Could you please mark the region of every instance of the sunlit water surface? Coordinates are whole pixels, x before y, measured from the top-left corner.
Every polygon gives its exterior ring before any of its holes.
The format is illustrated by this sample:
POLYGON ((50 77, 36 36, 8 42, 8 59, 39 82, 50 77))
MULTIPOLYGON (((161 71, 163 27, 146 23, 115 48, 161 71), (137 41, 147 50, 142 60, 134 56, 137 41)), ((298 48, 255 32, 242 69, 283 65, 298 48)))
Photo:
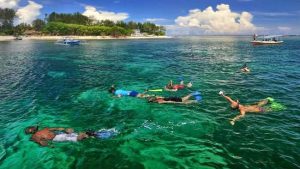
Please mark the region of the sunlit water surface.
POLYGON ((0 42, 0 159, 0 168, 18 169, 23 168, 37 169, 46 168, 84 168, 126 168, 130 169, 141 168, 153 169, 170 168, 267 168, 300 168, 300 107, 299 103, 300 93, 300 38, 295 37, 285 38, 285 44, 272 46, 253 46, 249 43, 250 37, 191 37, 161 40, 119 40, 89 41, 87 45, 77 46, 66 46, 56 45, 51 41, 20 41, 0 42), (146 100, 126 97, 118 99, 111 97, 107 90, 111 84, 115 84, 120 88, 141 91, 161 88, 172 78, 176 83, 181 76, 187 81, 192 80, 194 84, 193 88, 175 93, 165 92, 155 92, 151 94, 167 96, 182 96, 199 89, 204 97, 201 103, 192 105, 171 105, 149 104, 146 100), (52 143, 53 148, 40 146, 30 141, 30 136, 24 134, 24 127, 40 123, 40 127, 71 127, 78 131, 89 129, 103 129, 114 128, 119 131, 117 136, 107 140, 89 139, 75 143, 52 143), (286 106, 287 110, 260 114, 250 114, 232 126, 229 122, 238 112, 230 109, 228 103, 218 95, 219 90, 223 90, 235 99, 239 99, 242 104, 250 104, 270 96, 286 106), (247 74, 239 73, 239 69, 246 61, 253 72, 247 74))

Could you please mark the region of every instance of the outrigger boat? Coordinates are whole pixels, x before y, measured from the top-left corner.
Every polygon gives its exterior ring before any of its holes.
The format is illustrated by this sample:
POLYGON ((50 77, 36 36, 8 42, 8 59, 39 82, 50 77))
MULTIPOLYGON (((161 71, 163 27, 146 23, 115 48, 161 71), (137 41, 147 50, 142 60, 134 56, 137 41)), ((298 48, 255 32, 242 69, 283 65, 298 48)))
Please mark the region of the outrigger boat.
POLYGON ((280 44, 284 42, 281 39, 280 41, 280 37, 282 37, 282 35, 275 35, 261 36, 257 36, 256 34, 254 35, 253 36, 253 41, 250 42, 254 45, 274 44, 280 44))

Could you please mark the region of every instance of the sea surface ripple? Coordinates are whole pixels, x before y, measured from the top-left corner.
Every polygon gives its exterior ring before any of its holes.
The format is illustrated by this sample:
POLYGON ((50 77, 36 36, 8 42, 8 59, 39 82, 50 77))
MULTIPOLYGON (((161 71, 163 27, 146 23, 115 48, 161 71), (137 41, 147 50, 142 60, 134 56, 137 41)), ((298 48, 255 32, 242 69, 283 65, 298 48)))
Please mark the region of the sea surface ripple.
POLYGON ((269 168, 283 169, 300 168, 300 103, 300 37, 286 37, 282 45, 260 46, 253 46, 248 42, 252 37, 226 36, 206 36, 155 40, 118 40, 90 41, 85 46, 66 46, 56 45, 50 41, 32 41, 28 40, 0 42, 0 159, 0 169, 35 168, 57 168, 61 169, 74 168, 84 169, 89 168, 138 168, 154 169, 169 168, 240 168, 269 168), (51 147, 42 147, 30 141, 30 136, 24 134, 24 127, 37 124, 42 127, 71 127, 78 131, 114 128, 120 132, 114 138, 104 140, 89 139, 76 143, 53 143, 51 147), (114 98, 106 91, 113 83, 119 88, 143 92, 147 89, 161 89, 170 79, 177 83, 180 78, 194 83, 192 89, 175 92, 154 92, 150 94, 166 96, 183 96, 195 91, 201 91, 203 99, 199 104, 189 105, 165 105, 150 103, 142 99, 125 97, 121 98, 114 98), (276 101, 286 106, 285 110, 260 114, 248 114, 234 125, 230 125, 229 120, 239 113, 231 109, 226 101, 217 94, 221 90, 243 104, 251 104, 267 97, 273 97, 276 101), (251 69, 251 73, 244 74, 239 72, 239 68, 246 62, 251 69))

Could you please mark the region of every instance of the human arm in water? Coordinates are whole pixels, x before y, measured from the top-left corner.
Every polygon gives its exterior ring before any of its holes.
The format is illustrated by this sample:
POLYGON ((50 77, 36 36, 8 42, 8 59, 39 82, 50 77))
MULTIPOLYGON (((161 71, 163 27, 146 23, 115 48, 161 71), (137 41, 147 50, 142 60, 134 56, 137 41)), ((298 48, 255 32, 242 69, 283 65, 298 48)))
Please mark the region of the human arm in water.
POLYGON ((225 95, 223 91, 220 91, 219 94, 224 97, 227 101, 231 103, 232 104, 237 102, 233 100, 230 98, 230 97, 225 95))
POLYGON ((49 131, 64 131, 66 129, 64 128, 48 128, 49 131))
POLYGON ((179 89, 173 89, 167 88, 167 87, 166 85, 164 89, 167 91, 177 91, 179 89))
POLYGON ((231 125, 234 125, 236 121, 245 116, 246 112, 244 110, 240 110, 240 114, 235 117, 230 121, 231 125))
POLYGON ((239 109, 240 103, 239 105, 239 100, 235 101, 230 98, 230 97, 225 95, 222 90, 221 92, 220 90, 219 94, 225 98, 231 105, 230 104, 231 108, 235 109, 239 109))

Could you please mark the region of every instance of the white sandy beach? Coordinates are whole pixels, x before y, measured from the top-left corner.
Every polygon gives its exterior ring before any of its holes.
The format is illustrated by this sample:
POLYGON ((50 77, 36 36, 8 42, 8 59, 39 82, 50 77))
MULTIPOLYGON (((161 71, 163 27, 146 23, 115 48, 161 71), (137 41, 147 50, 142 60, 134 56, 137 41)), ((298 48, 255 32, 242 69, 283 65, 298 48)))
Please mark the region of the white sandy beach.
MULTIPOLYGON (((22 36, 23 40, 58 40, 62 39, 66 37, 74 39, 92 40, 105 40, 122 39, 159 39, 172 38, 169 36, 135 36, 117 37, 119 38, 108 36, 22 36)), ((0 41, 6 41, 13 40, 16 38, 13 36, 0 36, 0 41)))

